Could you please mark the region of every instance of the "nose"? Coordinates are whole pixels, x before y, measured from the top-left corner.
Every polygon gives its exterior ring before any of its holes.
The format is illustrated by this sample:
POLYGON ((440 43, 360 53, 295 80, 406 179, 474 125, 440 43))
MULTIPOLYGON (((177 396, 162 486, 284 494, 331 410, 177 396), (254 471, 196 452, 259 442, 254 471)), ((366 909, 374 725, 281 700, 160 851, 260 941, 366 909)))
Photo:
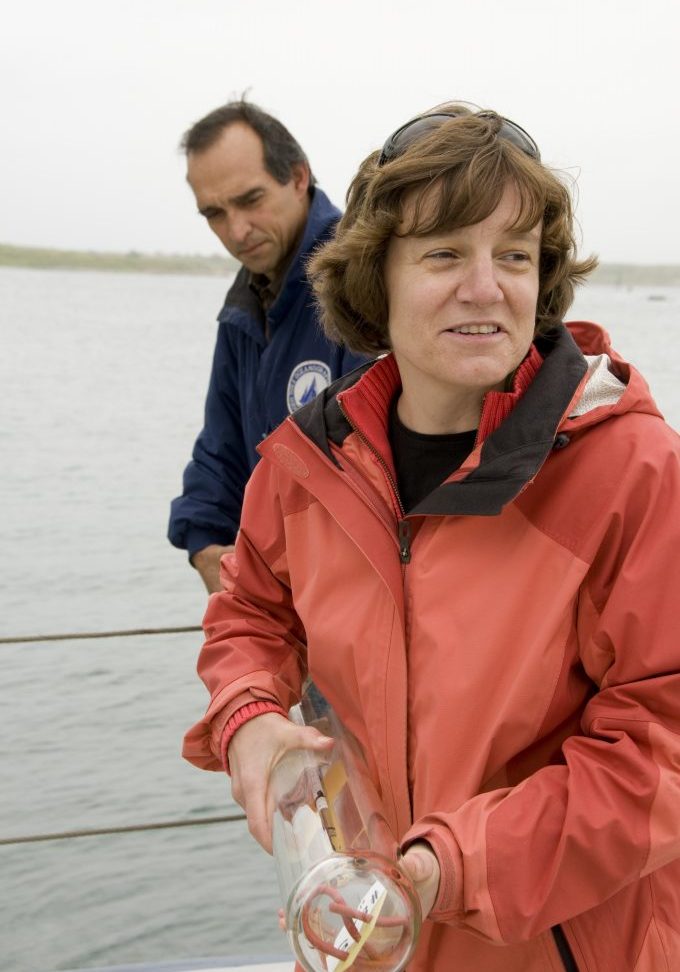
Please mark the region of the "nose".
POLYGON ((252 228, 249 220, 246 214, 238 211, 230 214, 228 224, 228 235, 233 244, 238 248, 245 244, 252 228))
POLYGON ((487 306, 503 299, 503 293, 498 281, 495 264, 491 257, 481 256, 466 261, 461 269, 461 275, 456 293, 458 300, 480 306, 487 306))

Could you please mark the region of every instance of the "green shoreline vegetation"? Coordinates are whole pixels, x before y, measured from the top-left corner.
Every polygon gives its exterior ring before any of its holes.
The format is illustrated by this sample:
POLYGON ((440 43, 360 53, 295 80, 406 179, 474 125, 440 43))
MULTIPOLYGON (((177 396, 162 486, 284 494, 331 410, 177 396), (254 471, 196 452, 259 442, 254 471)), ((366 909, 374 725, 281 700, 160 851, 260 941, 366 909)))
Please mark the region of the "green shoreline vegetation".
POLYGON ((90 270, 94 271, 223 276, 238 269, 239 264, 231 258, 215 255, 210 256, 183 254, 141 253, 133 250, 126 253, 110 252, 65 250, 35 247, 26 247, 0 243, 0 266, 42 269, 90 270))
MULTIPOLYGON (((143 253, 132 251, 126 253, 66 250, 35 247, 26 247, 0 243, 0 266, 46 269, 91 270, 96 271, 223 276, 238 270, 239 264, 229 257, 182 254, 143 253)), ((594 283, 627 286, 646 285, 659 286, 680 286, 680 265, 642 265, 611 263, 602 263, 590 278, 594 283)))

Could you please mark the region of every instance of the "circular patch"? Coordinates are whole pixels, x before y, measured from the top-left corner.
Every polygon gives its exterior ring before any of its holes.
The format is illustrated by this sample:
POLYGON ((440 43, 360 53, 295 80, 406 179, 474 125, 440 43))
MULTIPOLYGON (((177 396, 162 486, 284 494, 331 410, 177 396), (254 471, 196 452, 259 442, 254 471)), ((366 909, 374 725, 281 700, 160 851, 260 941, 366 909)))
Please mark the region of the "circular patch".
POLYGON ((315 398, 318 393, 330 385, 331 381, 331 369, 325 362, 318 360, 309 360, 300 363, 292 371, 288 381, 287 390, 287 405, 290 414, 294 412, 315 398))

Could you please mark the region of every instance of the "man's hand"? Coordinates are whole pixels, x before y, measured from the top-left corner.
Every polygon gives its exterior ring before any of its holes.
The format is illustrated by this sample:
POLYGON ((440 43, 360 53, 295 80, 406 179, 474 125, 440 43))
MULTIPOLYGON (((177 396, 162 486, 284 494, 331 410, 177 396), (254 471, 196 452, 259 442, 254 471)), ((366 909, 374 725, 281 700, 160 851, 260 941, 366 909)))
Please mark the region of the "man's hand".
POLYGON ((222 590, 220 582, 220 560, 223 555, 234 551, 234 545, 225 546, 214 544, 208 546, 197 552, 191 558, 192 564, 198 571, 209 594, 222 590))
POLYGON ((235 800, 246 812, 249 830, 255 839, 270 853, 272 849, 272 831, 273 799, 270 788, 270 779, 273 770, 287 752, 296 749, 307 749, 324 753, 332 748, 333 740, 312 727, 299 726, 278 713, 265 713, 251 719, 239 727, 230 741, 227 754, 232 780, 232 794, 235 800))
POLYGON ((437 895, 440 877, 440 867, 436 856, 429 845, 424 841, 418 841, 408 848, 401 860, 401 867, 411 879, 420 900, 423 920, 427 917, 433 906, 437 895))

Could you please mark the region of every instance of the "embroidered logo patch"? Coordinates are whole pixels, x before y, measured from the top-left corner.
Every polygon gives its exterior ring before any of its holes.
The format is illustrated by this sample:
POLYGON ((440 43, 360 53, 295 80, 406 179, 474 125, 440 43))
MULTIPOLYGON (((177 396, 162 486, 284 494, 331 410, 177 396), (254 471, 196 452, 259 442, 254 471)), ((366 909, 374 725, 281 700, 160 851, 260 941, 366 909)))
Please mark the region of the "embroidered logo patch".
POLYGON ((310 360, 299 363, 292 371, 288 381, 287 392, 287 405, 290 414, 294 412, 315 398, 318 393, 330 385, 331 379, 330 367, 324 362, 319 360, 310 360))

